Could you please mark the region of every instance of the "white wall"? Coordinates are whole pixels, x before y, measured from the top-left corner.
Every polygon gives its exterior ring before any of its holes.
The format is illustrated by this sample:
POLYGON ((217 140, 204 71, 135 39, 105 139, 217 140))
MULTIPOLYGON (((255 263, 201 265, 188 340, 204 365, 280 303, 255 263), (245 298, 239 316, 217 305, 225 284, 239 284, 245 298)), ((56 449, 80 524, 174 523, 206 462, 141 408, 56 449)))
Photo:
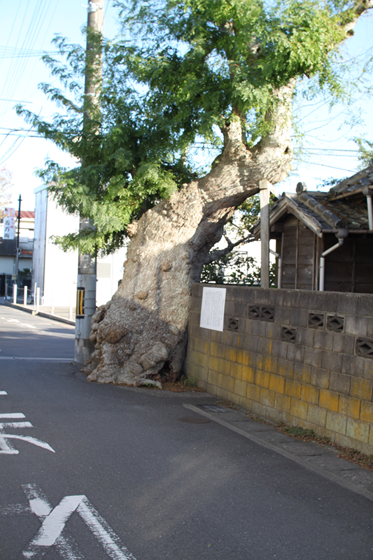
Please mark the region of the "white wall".
MULTIPOLYGON (((78 252, 74 251, 65 252, 51 241, 51 236, 60 236, 78 231, 79 225, 79 217, 64 212, 51 197, 47 197, 47 189, 44 185, 34 190, 35 196, 35 233, 33 282, 37 282, 44 299, 42 303, 46 305, 63 306, 75 305, 77 280, 78 252)), ((97 288, 96 301, 99 306, 109 301, 117 289, 118 281, 122 278, 123 268, 123 263, 126 257, 126 248, 123 247, 110 256, 98 260, 97 267, 97 288)))

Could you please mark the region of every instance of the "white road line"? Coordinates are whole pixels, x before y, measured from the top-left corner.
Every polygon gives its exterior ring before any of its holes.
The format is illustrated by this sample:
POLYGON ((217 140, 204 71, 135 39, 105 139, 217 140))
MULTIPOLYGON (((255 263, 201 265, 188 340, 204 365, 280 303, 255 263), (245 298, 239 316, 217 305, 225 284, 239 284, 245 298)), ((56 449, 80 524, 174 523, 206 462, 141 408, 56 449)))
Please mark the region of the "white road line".
POLYGON ((2 356, 1 355, 0 360, 27 360, 42 361, 46 361, 67 362, 72 362, 74 361, 74 357, 68 358, 64 358, 34 357, 17 357, 13 356, 5 357, 7 356, 2 356))
POLYGON ((77 560, 85 558, 79 553, 72 550, 72 540, 63 534, 68 520, 74 512, 78 513, 94 536, 102 546, 109 557, 113 560, 136 560, 133 556, 121 542, 119 538, 106 521, 93 506, 85 495, 65 496, 53 510, 44 494, 33 483, 22 487, 29 501, 31 511, 43 520, 42 525, 30 543, 22 553, 24 558, 30 559, 35 558, 41 558, 47 552, 46 548, 55 546, 64 560, 77 560))
POLYGON ((7 319, 7 322, 13 322, 20 323, 20 321, 16 319, 7 319))
POLYGON ((34 427, 31 423, 26 421, 27 422, 10 422, 0 423, 0 438, 1 436, 1 430, 5 428, 27 428, 34 427))
POLYGON ((26 326, 32 329, 35 329, 38 328, 33 325, 25 323, 21 323, 21 325, 26 326))
POLYGON ((0 395, 7 395, 7 392, 5 391, 0 391, 0 395))
MULTIPOLYGON (((47 443, 40 440, 39 439, 28 436, 22 436, 11 434, 6 434, 0 433, 0 444, 1 444, 1 440, 16 439, 24 441, 39 447, 43 448, 52 452, 55 453, 55 451, 47 443)), ((16 454, 20 453, 17 450, 16 454)), ((3 452, 1 451, 0 451, 1 454, 3 452)))
POLYGON ((0 418, 10 418, 14 419, 21 418, 25 418, 25 415, 22 413, 0 413, 0 418))

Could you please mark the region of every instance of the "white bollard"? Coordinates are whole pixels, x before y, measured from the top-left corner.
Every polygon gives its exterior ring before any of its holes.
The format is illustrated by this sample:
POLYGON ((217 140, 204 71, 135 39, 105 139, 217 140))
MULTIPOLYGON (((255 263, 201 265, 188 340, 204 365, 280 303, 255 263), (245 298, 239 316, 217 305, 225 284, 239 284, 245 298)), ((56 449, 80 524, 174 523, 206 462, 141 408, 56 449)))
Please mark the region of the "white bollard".
POLYGON ((54 294, 52 291, 51 296, 51 313, 52 315, 56 314, 53 312, 55 311, 54 308, 54 294))
POLYGON ((27 300, 28 290, 27 286, 24 286, 24 306, 27 306, 27 300))
POLYGON ((16 304, 17 302, 17 284, 14 283, 13 286, 13 304, 16 304))
POLYGON ((36 310, 37 314, 39 312, 40 296, 40 289, 38 286, 36 289, 36 310))
POLYGON ((73 316, 72 298, 72 296, 70 292, 69 299, 69 320, 72 320, 73 316))

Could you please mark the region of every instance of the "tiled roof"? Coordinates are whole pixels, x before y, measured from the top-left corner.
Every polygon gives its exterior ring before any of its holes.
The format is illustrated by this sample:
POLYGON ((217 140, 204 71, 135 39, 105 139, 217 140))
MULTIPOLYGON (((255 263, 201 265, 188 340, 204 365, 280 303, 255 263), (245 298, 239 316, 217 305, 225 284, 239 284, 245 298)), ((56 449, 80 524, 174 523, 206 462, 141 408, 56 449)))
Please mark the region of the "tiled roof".
MULTIPOLYGON (((367 205, 366 197, 361 190, 365 187, 373 187, 373 165, 342 181, 327 192, 307 192, 304 188, 304 184, 299 184, 297 188, 298 194, 283 193, 282 197, 270 208, 270 221, 271 225, 275 224, 286 212, 294 215, 318 235, 327 230, 334 230, 341 228, 357 231, 365 231, 369 229, 367 205)), ((261 222, 257 222, 252 230, 257 237, 260 233, 259 226, 261 222)))
MULTIPOLYGON (((21 210, 21 219, 35 219, 35 212, 33 211, 25 211, 21 210)), ((17 209, 15 213, 16 217, 17 219, 18 217, 18 211, 17 209)))

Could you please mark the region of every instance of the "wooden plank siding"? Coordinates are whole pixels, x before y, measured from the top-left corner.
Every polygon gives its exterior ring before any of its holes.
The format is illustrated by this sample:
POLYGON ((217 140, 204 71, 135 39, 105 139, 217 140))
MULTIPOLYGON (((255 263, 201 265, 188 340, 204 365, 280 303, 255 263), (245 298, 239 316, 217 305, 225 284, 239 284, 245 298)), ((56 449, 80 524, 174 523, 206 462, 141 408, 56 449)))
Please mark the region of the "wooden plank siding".
POLYGON ((284 231, 282 235, 281 248, 279 246, 280 244, 278 240, 277 252, 281 253, 282 257, 282 280, 281 287, 284 289, 296 289, 311 290, 314 288, 315 274, 315 234, 294 217, 290 216, 284 222, 284 231))
MULTIPOLYGON (((358 235, 350 234, 345 240, 343 246, 326 256, 325 277, 325 291, 333 291, 363 293, 373 293, 373 235, 358 235)), ((324 239, 324 250, 330 247, 336 243, 336 237, 332 234, 325 234, 324 239)))

